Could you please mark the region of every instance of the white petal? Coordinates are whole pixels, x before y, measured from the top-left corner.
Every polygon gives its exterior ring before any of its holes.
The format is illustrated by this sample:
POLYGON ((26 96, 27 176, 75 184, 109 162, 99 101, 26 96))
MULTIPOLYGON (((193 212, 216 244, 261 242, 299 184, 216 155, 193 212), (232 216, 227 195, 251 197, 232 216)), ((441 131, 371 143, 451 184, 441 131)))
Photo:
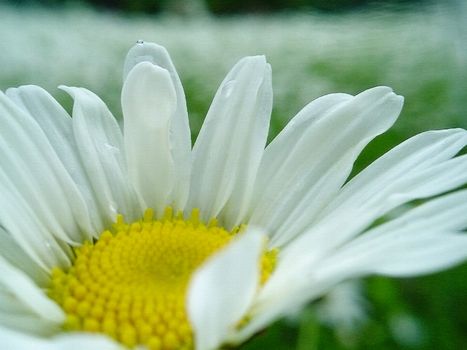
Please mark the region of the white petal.
POLYGON ((433 131, 415 136, 392 150, 376 161, 346 184, 339 195, 328 207, 322 215, 322 219, 316 223, 287 247, 283 252, 283 264, 297 265, 297 255, 308 262, 302 262, 310 267, 311 260, 318 261, 330 251, 358 234, 375 220, 400 205, 417 198, 425 198, 445 192, 457 187, 467 182, 466 157, 461 157, 449 160, 467 143, 467 131, 455 130, 433 131))
POLYGON ((101 222, 100 216, 91 186, 91 182, 88 178, 81 163, 73 134, 72 119, 54 98, 43 89, 37 86, 30 85, 17 88, 11 88, 6 91, 7 96, 34 119, 41 128, 62 163, 78 187, 87 208, 87 213, 83 209, 83 216, 77 219, 84 234, 83 239, 90 239, 89 233, 99 231, 103 228, 101 224, 95 225, 101 222))
POLYGON ((96 349, 101 350, 124 350, 127 349, 108 337, 101 335, 85 333, 74 333, 74 334, 58 336, 54 338, 49 342, 50 350, 79 350, 88 349, 92 350, 96 349))
MULTIPOLYGON (((326 216, 288 246, 282 252, 280 264, 259 297, 260 310, 274 304, 270 311, 261 311, 262 317, 258 319, 266 322, 286 312, 292 299, 294 304, 304 303, 316 295, 317 291, 323 290, 345 278, 355 277, 363 273, 360 261, 370 262, 364 266, 371 268, 372 264, 365 256, 372 256, 368 246, 353 250, 346 248, 347 260, 335 258, 332 253, 340 246, 362 231, 376 219, 391 209, 412 199, 428 197, 450 190, 466 182, 467 170, 466 156, 451 159, 467 142, 467 132, 460 130, 448 130, 421 134, 405 142, 378 160, 347 184, 342 192, 328 208, 326 216), (297 279, 306 280, 297 287, 291 288, 297 279), (358 268, 352 268, 354 262, 358 268)), ((461 249, 454 253, 455 245, 463 246, 465 238, 451 234, 452 228, 447 222, 460 222, 453 219, 456 215, 449 215, 448 219, 439 220, 444 224, 445 243, 441 244, 438 236, 431 237, 430 226, 426 231, 427 243, 433 243, 430 249, 414 236, 407 236, 416 241, 405 241, 406 247, 413 247, 412 243, 419 244, 421 251, 414 249, 410 254, 400 246, 400 252, 407 255, 394 257, 393 261, 414 262, 407 265, 407 272, 422 273, 424 269, 431 270, 437 266, 441 267, 456 263, 465 256, 461 249), (423 262, 425 256, 439 253, 439 260, 433 259, 434 266, 423 262), (421 261, 422 265, 417 265, 415 261, 421 261)), ((382 251, 378 248, 375 254, 383 259, 392 256, 386 251, 382 251)), ((457 204, 452 204, 452 209, 448 206, 437 208, 447 215, 457 204)), ((466 209, 459 206, 457 213, 461 224, 465 221, 461 212, 466 209)), ((390 247, 393 246, 381 239, 377 247, 390 247)), ((426 214, 424 220, 426 221, 431 214, 426 214)))
POLYGON ((0 337, 3 350, 52 350, 47 347, 45 342, 40 338, 29 335, 22 332, 13 330, 0 326, 0 337))
POLYGON ((255 230, 251 229, 230 245, 212 258, 196 272, 190 284, 187 303, 189 317, 194 330, 197 350, 211 350, 216 349, 227 339, 225 339, 233 330, 248 310, 258 287, 259 279, 259 261, 264 243, 264 236, 255 230))
MULTIPOLYGON (((276 182, 276 191, 271 190, 271 186, 275 185, 270 181, 278 171, 282 171, 292 173, 288 169, 283 167, 292 154, 297 157, 301 151, 306 151, 296 147, 300 140, 306 140, 310 127, 329 113, 335 110, 345 102, 351 100, 353 96, 345 94, 329 94, 316 99, 303 108, 286 126, 272 142, 267 147, 263 157, 255 184, 255 194, 251 203, 253 218, 249 220, 251 223, 265 221, 260 218, 266 216, 268 211, 264 204, 277 202, 279 198, 276 192, 281 190, 282 184, 276 182)), ((336 161, 333 171, 329 170, 327 176, 322 176, 319 182, 326 181, 331 182, 328 177, 338 175, 339 179, 342 175, 337 172, 341 167, 340 163, 336 161)), ((274 222, 274 218, 269 218, 268 222, 262 225, 269 229, 271 234, 276 234, 275 229, 280 225, 274 222)), ((314 200, 309 203, 317 203, 314 205, 323 205, 319 200, 314 200)), ((323 184, 318 185, 318 182, 314 187, 321 188, 323 184)), ((310 164, 307 168, 313 168, 310 164)))
POLYGON ((60 87, 74 98, 73 115, 73 131, 80 158, 87 175, 92 181, 91 185, 97 201, 103 221, 103 227, 107 227, 116 220, 116 214, 122 214, 131 221, 142 216, 142 211, 138 209, 138 203, 136 195, 129 181, 123 151, 123 138, 117 122, 102 100, 90 91, 82 88, 66 87, 60 87))
POLYGON ((231 70, 222 83, 214 99, 193 149, 193 165, 192 178, 188 208, 199 208, 203 219, 207 220, 218 215, 226 205, 225 211, 222 215, 228 227, 238 223, 244 215, 251 196, 252 186, 266 142, 272 103, 271 78, 270 67, 262 56, 244 58, 231 70))
POLYGON ((379 246, 379 249, 375 249, 371 256, 366 257, 368 266, 362 267, 364 273, 368 273, 401 277, 408 277, 437 272, 456 265, 466 260, 467 256, 467 238, 465 234, 452 233, 444 232, 444 234, 427 230, 424 234, 419 237, 411 237, 412 239, 399 240, 404 244, 391 244, 402 236, 408 236, 411 232, 408 231, 395 233, 385 240, 381 239, 379 244, 386 245, 385 247, 379 246))
POLYGON ((251 114, 249 123, 250 122, 255 124, 247 128, 250 134, 246 136, 243 142, 239 144, 238 152, 244 153, 238 159, 237 172, 233 190, 230 197, 219 215, 227 227, 232 227, 238 225, 243 222, 252 198, 254 185, 261 159, 263 155, 267 137, 272 106, 272 101, 273 95, 271 77, 271 68, 267 64, 264 79, 258 91, 255 109, 251 114))
POLYGON ((53 324, 42 319, 36 315, 15 313, 13 314, 9 312, 8 313, 0 311, 0 327, 6 327, 17 331, 24 332, 28 334, 47 337, 53 335, 62 330, 61 325, 57 324, 53 324))
POLYGON ((124 117, 124 140, 130 178, 137 191, 144 201, 146 206, 154 209, 157 214, 161 214, 166 206, 170 204, 171 194, 177 182, 176 179, 174 159, 171 153, 172 141, 170 137, 170 126, 177 107, 177 97, 170 74, 167 70, 154 65, 148 62, 142 62, 135 66, 130 72, 123 86, 122 95, 122 106, 124 117))
POLYGON ((24 273, 10 265, 6 260, 0 257, 0 286, 16 297, 17 300, 27 307, 34 313, 46 320, 59 324, 64 321, 65 315, 58 305, 51 301, 24 273))
POLYGON ((34 261, 17 243, 6 231, 0 228, 0 256, 7 260, 9 263, 25 272, 25 273, 39 285, 44 286, 49 280, 47 273, 37 265, 34 261))
POLYGON ((69 334, 48 339, 32 336, 21 332, 15 331, 2 327, 0 327, 0 335, 2 350, 79 350, 88 349, 111 350, 124 350, 124 348, 109 338, 103 336, 90 334, 78 333, 69 334))
POLYGON ((158 44, 142 42, 135 45, 128 53, 125 61, 124 70, 124 79, 125 81, 130 71, 140 62, 149 62, 168 71, 176 94, 177 106, 171 119, 169 135, 170 138, 171 152, 173 158, 176 177, 176 184, 171 195, 170 202, 173 202, 176 208, 183 209, 185 205, 188 195, 191 167, 191 139, 185 95, 180 79, 169 55, 166 49, 158 44))
MULTIPOLYGON (((320 296, 344 280, 372 274, 381 274, 393 276, 413 276, 433 272, 450 267, 467 259, 467 235, 461 231, 467 229, 467 191, 465 190, 435 199, 411 210, 399 218, 375 228, 318 260, 314 259, 302 259, 297 255, 295 265, 279 265, 259 295, 253 308, 255 314, 250 323, 237 334, 237 339, 244 339, 276 319, 320 296)), ((313 255, 313 251, 302 249, 301 256, 313 255)), ((332 241, 332 235, 327 238, 332 241)))
POLYGON ((467 236, 462 232, 467 226, 467 191, 464 190, 435 199, 411 210, 399 218, 377 227, 369 231, 338 250, 335 255, 331 256, 322 263, 321 274, 337 273, 360 274, 375 273, 396 276, 404 276, 417 275, 437 271, 455 265, 467 258, 467 236))
POLYGON ((417 135, 409 139, 393 149, 378 159, 351 180, 343 189, 332 205, 327 208, 327 212, 331 212, 336 208, 345 205, 353 206, 356 202, 360 203, 371 199, 375 202, 379 202, 382 197, 386 197, 388 194, 379 194, 381 188, 385 188, 389 186, 393 187, 397 180, 404 180, 406 176, 415 174, 421 171, 425 171, 438 164, 455 156, 467 143, 467 132, 462 129, 449 129, 447 130, 429 131, 417 135))
POLYGON ((272 236, 271 245, 282 245, 301 232, 314 220, 316 216, 337 193, 347 178, 358 155, 368 142, 389 128, 396 120, 402 107, 403 99, 395 94, 388 87, 378 87, 366 91, 352 98, 345 95, 331 95, 311 104, 297 116, 297 121, 293 122, 291 127, 287 127, 279 137, 266 150, 258 175, 258 181, 255 185, 255 197, 254 210, 250 220, 251 224, 267 228, 272 236), (336 106, 330 105, 335 100, 336 106))
POLYGON ((18 107, 2 93, 0 93, 0 114, 2 118, 2 127, 0 133, 0 156, 2 160, 2 170, 34 211, 41 222, 55 236, 66 242, 78 242, 82 240, 81 228, 79 219, 87 216, 87 209, 79 190, 59 159, 38 124, 26 113, 18 107))
POLYGON ((19 299, 10 290, 0 283, 0 327, 4 326, 13 329, 31 334, 43 336, 51 336, 61 330, 62 324, 49 320, 43 318, 19 299))
POLYGON ((44 224, 40 219, 37 212, 31 207, 30 198, 23 195, 26 189, 33 191, 35 190, 32 183, 25 182, 23 186, 18 186, 19 174, 13 183, 1 167, 0 169, 0 211, 0 221, 4 229, 11 234, 12 239, 26 252, 28 256, 43 269, 48 270, 55 266, 68 266, 69 262, 67 246, 58 242, 56 238, 44 224), (25 186, 32 186, 29 188, 25 188, 25 186))

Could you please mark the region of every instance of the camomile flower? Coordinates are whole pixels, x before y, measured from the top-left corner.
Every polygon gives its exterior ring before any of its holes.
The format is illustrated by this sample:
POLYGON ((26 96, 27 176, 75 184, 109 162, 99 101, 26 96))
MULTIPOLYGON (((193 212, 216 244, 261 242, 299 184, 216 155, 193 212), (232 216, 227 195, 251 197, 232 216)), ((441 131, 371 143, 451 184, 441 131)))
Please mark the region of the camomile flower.
POLYGON ((192 149, 185 98, 180 80, 166 49, 155 44, 138 42, 126 57, 121 101, 124 119, 122 129, 99 97, 84 88, 60 87, 74 99, 72 118, 47 92, 36 86, 23 86, 0 93, 0 241, 0 338, 3 350, 56 349, 185 349, 212 350, 227 344, 241 344, 274 321, 321 296, 341 282, 366 275, 413 276, 447 268, 464 260, 467 255, 467 238, 462 232, 467 226, 467 190, 451 191, 467 183, 467 157, 455 155, 467 144, 467 131, 459 129, 431 131, 417 135, 390 151, 347 182, 355 158, 372 139, 387 130, 396 121, 404 100, 386 87, 375 87, 356 95, 328 94, 308 104, 266 148, 266 142, 272 105, 271 69, 262 55, 240 59, 221 84, 192 149), (373 222, 409 202, 429 198, 424 204, 407 209, 378 226, 373 222))

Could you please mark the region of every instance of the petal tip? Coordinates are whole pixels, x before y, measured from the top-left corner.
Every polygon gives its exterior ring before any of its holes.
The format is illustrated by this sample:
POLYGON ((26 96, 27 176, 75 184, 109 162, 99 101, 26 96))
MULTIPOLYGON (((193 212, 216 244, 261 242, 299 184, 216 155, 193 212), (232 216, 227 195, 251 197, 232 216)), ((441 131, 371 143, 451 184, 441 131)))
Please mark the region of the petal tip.
POLYGON ((156 65, 148 61, 142 61, 137 64, 133 67, 129 73, 130 74, 135 73, 147 75, 166 75, 170 76, 170 74, 167 69, 164 68, 158 65, 156 65))
POLYGON ((257 55, 253 56, 246 56, 241 59, 240 62, 243 62, 247 64, 252 64, 256 63, 258 64, 262 64, 266 65, 267 64, 266 57, 265 55, 257 55))
POLYGON ((170 61, 169 53, 164 47, 158 44, 150 42, 146 42, 142 40, 138 40, 134 46, 129 50, 124 63, 123 76, 125 82, 129 73, 138 65, 145 62, 153 65, 161 67, 160 61, 170 61))

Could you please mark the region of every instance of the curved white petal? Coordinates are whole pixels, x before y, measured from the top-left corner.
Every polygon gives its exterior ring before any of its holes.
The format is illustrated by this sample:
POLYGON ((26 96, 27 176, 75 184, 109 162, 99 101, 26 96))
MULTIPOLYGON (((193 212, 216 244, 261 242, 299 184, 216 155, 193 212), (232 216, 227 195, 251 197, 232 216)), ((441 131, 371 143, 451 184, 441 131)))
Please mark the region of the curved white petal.
POLYGON ((76 219, 82 229, 84 239, 90 239, 90 232, 101 230, 101 226, 95 223, 101 223, 91 185, 91 181, 87 177, 82 164, 79 158, 78 151, 74 140, 71 117, 55 99, 50 94, 40 87, 31 85, 17 87, 6 90, 6 95, 18 106, 35 120, 42 130, 62 163, 76 184, 82 196, 88 211, 83 210, 83 216, 76 219))
POLYGON ((467 228, 467 190, 457 192, 440 197, 413 209, 396 219, 370 230, 338 250, 336 254, 323 261, 322 267, 317 267, 323 275, 333 273, 363 274, 374 273, 395 276, 408 276, 428 273, 447 268, 462 261, 467 258, 467 235, 461 231, 467 228))
POLYGON ((105 336, 86 333, 81 333, 79 334, 66 335, 55 337, 51 342, 52 350, 77 350, 88 349, 111 350, 126 350, 125 348, 113 340, 105 336))
POLYGON ((327 208, 326 212, 331 212, 344 205, 353 206, 355 202, 362 203, 372 198, 375 203, 388 195, 378 190, 393 184, 399 180, 403 180, 408 176, 413 176, 414 173, 427 170, 434 166, 455 156, 467 143, 467 131, 462 129, 448 129, 444 130, 429 131, 419 134, 407 140, 382 156, 361 172, 345 185, 338 198, 327 208), (375 199, 374 195, 378 195, 375 199))
POLYGON ((427 198, 454 189, 467 182, 467 160, 465 156, 451 159, 455 154, 467 144, 467 131, 459 129, 426 132, 413 137, 387 153, 369 166, 345 185, 337 197, 325 210, 320 220, 284 249, 282 263, 294 266, 302 263, 310 267, 313 261, 318 262, 332 250, 358 234, 375 220, 402 204, 417 198, 427 198), (303 260, 299 264, 298 259, 303 260))
POLYGON ((53 302, 45 295, 43 291, 38 288, 23 272, 9 264, 3 257, 0 257, 0 286, 11 294, 15 296, 15 298, 34 313, 46 320, 54 322, 58 324, 62 323, 65 319, 65 315, 58 305, 53 302))
POLYGON ((0 133, 0 157, 2 161, 2 170, 4 174, 14 185, 42 223, 55 236, 66 242, 80 242, 83 237, 79 220, 87 216, 87 207, 78 188, 63 165, 41 129, 32 117, 17 106, 1 92, 0 94, 0 114, 2 118, 2 125, 0 133))
POLYGON ((242 154, 238 159, 232 193, 226 203, 219 216, 227 227, 231 227, 241 224, 244 220, 248 210, 253 194, 254 184, 259 166, 263 155, 267 137, 272 106, 273 95, 271 77, 271 67, 267 65, 262 83, 258 90, 256 103, 250 117, 252 119, 243 121, 253 123, 243 131, 246 135, 244 140, 238 143, 236 152, 242 154))
POLYGON ((355 271, 355 273, 364 274, 376 274, 401 277, 408 277, 431 273, 446 269, 465 261, 467 257, 467 235, 454 232, 445 232, 441 234, 438 232, 427 229, 423 235, 402 239, 401 236, 410 236, 411 232, 402 230, 387 237, 382 238, 377 242, 371 242, 375 244, 381 244, 378 248, 373 250, 372 254, 367 256, 363 253, 367 247, 363 245, 356 251, 362 255, 360 262, 363 266, 359 266, 361 270, 355 271), (395 242, 397 240, 404 243, 395 242))
POLYGON ((2 257, 14 266, 20 269, 24 272, 39 285, 44 286, 49 280, 47 272, 39 266, 35 262, 18 244, 9 233, 7 233, 4 229, 0 227, 0 256, 2 257))
POLYGON ((176 108, 171 118, 169 134, 171 154, 173 158, 174 173, 176 174, 175 185, 169 201, 173 202, 174 206, 180 210, 184 208, 188 196, 191 167, 191 139, 185 95, 180 79, 169 55, 165 48, 153 43, 139 42, 128 52, 124 66, 124 82, 132 69, 138 64, 142 62, 149 62, 168 71, 176 94, 176 108))
POLYGON ((171 150, 173 146, 170 134, 171 125, 177 106, 177 97, 170 74, 167 70, 147 62, 143 62, 136 65, 130 72, 124 83, 122 91, 122 106, 124 117, 124 140, 130 178, 135 188, 147 206, 153 208, 159 216, 168 204, 172 193, 177 183, 176 169, 171 150))
POLYGON ((266 141, 272 104, 271 75, 270 67, 263 56, 247 57, 239 61, 228 74, 217 91, 202 128, 193 148, 193 167, 188 209, 199 208, 203 219, 207 220, 218 215, 225 206, 224 212, 220 215, 228 227, 237 224, 244 217, 251 195, 252 187, 263 152, 266 141))
POLYGON ((4 173, 3 169, 0 168, 0 207, 0 221, 3 228, 10 234, 12 239, 17 243, 32 260, 42 268, 47 271, 56 266, 68 266, 70 262, 67 253, 69 253, 69 246, 60 243, 38 217, 27 201, 22 195, 16 184, 12 182, 4 173))
POLYGON ((0 326, 0 335, 2 350, 79 350, 88 349, 111 350, 124 350, 124 347, 118 344, 109 338, 99 335, 79 333, 74 333, 47 339, 33 336, 6 328, 0 326))
POLYGON ((319 213, 337 193, 346 180, 359 153, 373 138, 387 130, 396 120, 402 107, 403 99, 393 93, 391 89, 386 87, 377 87, 365 91, 354 97, 343 95, 333 95, 322 98, 306 107, 289 126, 267 148, 260 168, 255 186, 255 201, 250 223, 267 229, 272 237, 271 244, 281 246, 297 235, 313 222, 319 213))
POLYGON ((124 151, 122 134, 117 122, 102 100, 92 92, 83 88, 61 86, 60 88, 72 96, 74 100, 73 113, 73 132, 80 158, 87 175, 92 180, 91 184, 99 209, 101 219, 105 228, 116 220, 116 214, 122 214, 131 221, 142 216, 142 211, 139 207, 136 195, 128 180, 124 151))
POLYGON ((428 197, 450 190, 466 182, 466 156, 450 159, 467 144, 467 133, 463 130, 444 130, 420 134, 408 140, 379 159, 348 183, 323 215, 323 219, 317 223, 283 250, 278 267, 263 289, 254 307, 256 313, 251 322, 236 335, 239 340, 247 338, 274 320, 324 293, 342 280, 370 273, 401 275, 419 274, 450 266, 466 258, 466 237, 454 232, 466 226, 465 211, 466 193, 430 202, 412 212, 406 219, 396 220, 389 226, 384 226, 390 231, 388 235, 365 234, 343 248, 337 248, 343 243, 359 233, 376 219, 393 208, 412 199, 428 197), (405 227, 408 221, 415 222, 407 230, 398 232, 395 226, 405 227), (370 246, 374 238, 375 244, 370 246), (335 248, 339 252, 334 255, 335 248))
POLYGON ((2 348, 5 350, 50 350, 42 340, 42 339, 16 330, 12 330, 8 328, 2 327, 0 325, 0 338, 2 342, 2 348))
MULTIPOLYGON (((35 315, 28 312, 24 313, 24 309, 15 309, 5 312, 2 310, 0 304, 0 327, 4 327, 21 332, 32 335, 48 337, 62 331, 61 325, 48 322, 35 315)), ((2 294, 1 298, 6 298, 2 294)))
POLYGON ((44 318, 19 299, 10 290, 0 283, 0 327, 6 327, 30 334, 42 336, 51 336, 62 330, 62 324, 44 318))
POLYGON ((196 347, 197 350, 210 350, 217 349, 226 339, 245 315, 249 308, 257 291, 259 280, 259 261, 265 241, 263 235, 252 228, 203 265, 195 274, 190 284, 187 302, 188 314, 194 330, 196 347))
MULTIPOLYGON (((296 115, 267 147, 260 165, 257 178, 254 187, 254 194, 251 206, 250 213, 253 217, 248 220, 252 223, 257 222, 263 222, 263 226, 266 227, 271 235, 279 235, 276 231, 280 225, 278 220, 273 217, 267 219, 267 214, 270 209, 266 208, 270 204, 277 209, 279 209, 281 192, 285 189, 280 181, 272 182, 269 180, 274 179, 275 174, 280 171, 292 174, 292 172, 289 168, 284 166, 291 156, 296 157, 307 157, 308 150, 297 148, 298 143, 302 140, 306 140, 310 127, 324 117, 341 106, 343 103, 351 100, 353 96, 345 94, 330 94, 318 98, 307 105, 296 115)), ((314 184, 316 189, 321 189, 325 187, 325 182, 332 186, 332 179, 336 179, 339 183, 339 179, 342 175, 338 173, 342 168, 342 162, 337 162, 314 184)), ((309 212, 313 209, 313 205, 322 207, 323 203, 319 200, 308 201, 309 212)), ((304 162, 310 170, 312 167, 308 162, 304 162)), ((302 216, 306 217, 305 212, 302 216)))
MULTIPOLYGON (((61 321, 59 322, 55 319, 41 317, 43 313, 47 312, 48 307, 41 307, 39 312, 32 308, 19 297, 17 292, 11 286, 0 281, 0 327, 4 326, 13 329, 31 334, 42 336, 50 336, 60 331, 62 327, 61 321)), ((43 300, 42 291, 38 289, 34 284, 32 286, 31 298, 34 302, 37 298, 37 293, 43 300)), ((15 279, 15 275, 7 272, 6 276, 15 279)), ((19 283, 20 286, 24 288, 24 284, 19 283)), ((49 303, 53 303, 49 300, 44 300, 49 303)), ((20 276, 23 273, 19 272, 20 276)), ((25 275, 23 278, 27 278, 25 275)))
MULTIPOLYGON (((361 277, 370 274, 380 274, 394 276, 411 276, 429 273, 450 267, 467 259, 467 235, 463 232, 467 227, 467 189, 435 199, 411 210, 399 218, 377 227, 323 257, 319 261, 309 260, 307 265, 298 256, 293 270, 289 266, 279 265, 275 272, 261 292, 253 308, 255 312, 251 322, 237 334, 237 339, 241 340, 250 336, 274 320, 318 297, 342 281, 351 278, 361 277)), ((302 250, 302 255, 313 255, 308 251, 302 250)))

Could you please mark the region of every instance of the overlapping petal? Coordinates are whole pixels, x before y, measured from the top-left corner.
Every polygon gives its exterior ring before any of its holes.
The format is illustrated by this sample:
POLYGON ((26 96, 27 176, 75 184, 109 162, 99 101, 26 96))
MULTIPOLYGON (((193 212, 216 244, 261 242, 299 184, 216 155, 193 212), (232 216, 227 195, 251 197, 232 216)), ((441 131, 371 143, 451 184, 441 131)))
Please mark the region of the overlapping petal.
POLYGON ((74 139, 72 120, 68 114, 63 108, 50 94, 40 87, 31 85, 17 87, 6 90, 6 95, 19 107, 37 122, 60 160, 78 188, 82 196, 88 210, 83 212, 82 216, 77 218, 83 233, 83 234, 100 231, 103 225, 102 222, 91 184, 92 180, 87 177, 80 159, 76 143, 74 139))
POLYGON ((350 242, 333 255, 323 261, 317 269, 317 273, 326 276, 339 273, 351 276, 372 273, 394 276, 410 276, 430 273, 453 266, 467 258, 467 236, 463 232, 467 227, 467 191, 463 190, 434 199, 409 211, 403 215, 389 222, 372 229, 350 242))
POLYGON ((19 269, 28 275, 34 282, 40 286, 44 286, 48 281, 48 274, 22 249, 10 234, 0 227, 0 257, 8 261, 13 266, 19 269))
POLYGON ((81 193, 55 152, 44 133, 35 120, 26 112, 15 104, 4 94, 0 92, 0 114, 2 118, 2 127, 0 133, 0 156, 2 160, 2 171, 5 177, 15 184, 15 188, 28 205, 35 213, 43 226, 47 227, 52 234, 66 242, 79 242, 84 238, 81 234, 81 228, 90 229, 87 225, 87 208, 81 193), (81 218, 85 224, 82 228, 81 218))
POLYGON ((101 231, 115 221, 117 214, 123 214, 131 220, 141 216, 141 210, 135 192, 128 179, 122 134, 116 120, 101 99, 90 91, 83 88, 65 87, 60 87, 74 98, 73 115, 72 121, 74 138, 82 166, 91 182, 91 187, 104 225, 99 229, 101 231))
POLYGON ((313 261, 318 261, 331 250, 357 235, 374 221, 400 205, 415 199, 426 198, 454 189, 467 182, 467 157, 452 158, 467 144, 467 131, 460 129, 450 129, 450 130, 432 131, 417 135, 406 141, 377 160, 346 184, 335 200, 331 202, 318 221, 284 249, 283 264, 301 265, 300 259, 307 268, 312 268, 313 261), (332 231, 332 239, 328 238, 332 231))
POLYGON ((467 197, 464 191, 436 199, 410 211, 402 217, 367 232, 357 238, 353 236, 360 234, 375 220, 399 205, 414 199, 430 197, 450 190, 467 182, 467 156, 452 158, 467 144, 466 131, 453 129, 423 133, 408 140, 376 161, 347 184, 322 214, 322 219, 287 246, 282 253, 281 259, 274 275, 258 297, 256 307, 257 317, 238 335, 239 339, 244 339, 277 318, 319 296, 343 280, 373 273, 402 276, 426 273, 449 267, 467 258, 466 235, 461 231, 467 227, 467 222, 464 214, 467 197))
POLYGON ((188 209, 201 208, 202 218, 207 220, 220 214, 228 227, 238 224, 246 213, 249 201, 252 194, 253 184, 266 142, 272 104, 271 75, 270 67, 262 56, 244 58, 237 63, 224 80, 217 92, 193 149, 193 166, 188 209))
POLYGON ((250 307, 257 290, 259 281, 259 261, 264 244, 264 235, 254 229, 250 229, 238 239, 208 261, 193 277, 188 296, 188 314, 195 332, 196 350, 210 350, 217 349, 234 330, 250 307))
POLYGON ((313 102, 302 111, 296 117, 267 148, 258 173, 250 223, 267 229, 271 233, 273 246, 283 245, 299 234, 313 223, 315 218, 324 207, 337 193, 347 178, 358 155, 368 142, 388 129, 396 120, 402 107, 403 98, 394 94, 388 87, 377 87, 366 91, 354 97, 340 94, 327 96, 313 102))
MULTIPOLYGON (((166 49, 158 44, 143 42, 139 42, 128 52, 124 66, 124 82, 132 69, 141 62, 149 62, 168 71, 176 96, 176 106, 170 120, 169 131, 170 152, 173 159, 174 175, 174 187, 168 201, 180 210, 184 208, 188 196, 191 168, 191 140, 185 94, 178 74, 166 49)), ((154 104, 154 118, 157 118, 157 110, 158 106, 154 104)), ((147 137, 154 137, 152 134, 147 137)))
POLYGON ((177 98, 175 89, 169 72, 165 69, 148 62, 141 62, 130 71, 124 83, 122 93, 122 106, 124 117, 124 142, 128 165, 130 180, 144 203, 145 208, 153 208, 159 216, 170 203, 171 196, 176 184, 175 161, 172 155, 171 150, 173 141, 170 136, 172 119, 177 107, 177 98))
POLYGON ((57 328, 65 320, 65 315, 58 305, 51 301, 47 296, 24 272, 8 263, 4 258, 0 256, 0 324, 19 328, 30 327, 29 331, 34 330, 41 333, 44 324, 49 324, 47 328, 55 326, 57 328), (23 315, 23 321, 29 321, 28 324, 18 323, 18 311, 21 310, 23 315), (15 312, 12 318, 7 318, 12 308, 15 312))

